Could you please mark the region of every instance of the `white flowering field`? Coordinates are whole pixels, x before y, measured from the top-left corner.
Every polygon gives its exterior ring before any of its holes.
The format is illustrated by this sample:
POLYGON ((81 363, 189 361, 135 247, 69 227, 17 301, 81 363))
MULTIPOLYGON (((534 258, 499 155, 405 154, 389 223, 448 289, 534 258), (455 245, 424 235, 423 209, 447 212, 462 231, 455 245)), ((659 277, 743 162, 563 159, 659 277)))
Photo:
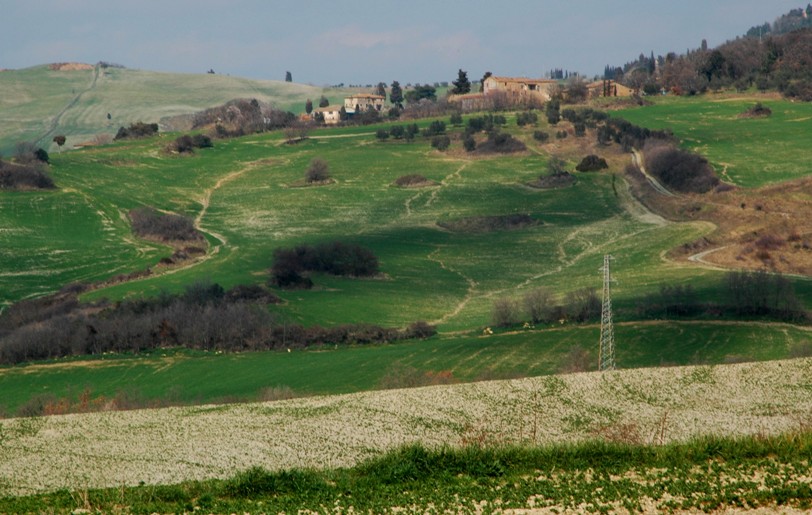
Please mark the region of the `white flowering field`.
POLYGON ((295 467, 346 467, 406 443, 421 442, 429 446, 527 442, 550 443, 600 438, 654 444, 686 440, 699 435, 727 435, 776 434, 812 424, 812 359, 728 365, 625 370, 606 373, 589 373, 374 392, 261 403, 95 413, 0 421, 0 496, 17 495, 67 488, 75 489, 124 485, 177 483, 184 480, 226 477, 254 465, 271 470, 295 467))

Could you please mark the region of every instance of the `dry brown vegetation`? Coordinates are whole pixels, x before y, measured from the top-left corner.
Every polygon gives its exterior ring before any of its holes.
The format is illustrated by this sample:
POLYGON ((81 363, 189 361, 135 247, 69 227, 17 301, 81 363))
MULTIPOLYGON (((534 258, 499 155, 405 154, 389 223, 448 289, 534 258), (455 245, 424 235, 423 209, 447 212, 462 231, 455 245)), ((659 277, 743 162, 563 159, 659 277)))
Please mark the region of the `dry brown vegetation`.
POLYGON ((761 269, 765 268, 776 272, 812 275, 812 177, 751 190, 726 188, 705 194, 685 194, 669 197, 657 193, 642 177, 627 173, 634 195, 650 209, 672 220, 705 220, 717 226, 712 233, 696 241, 679 246, 669 253, 670 258, 699 260, 726 268, 761 269))

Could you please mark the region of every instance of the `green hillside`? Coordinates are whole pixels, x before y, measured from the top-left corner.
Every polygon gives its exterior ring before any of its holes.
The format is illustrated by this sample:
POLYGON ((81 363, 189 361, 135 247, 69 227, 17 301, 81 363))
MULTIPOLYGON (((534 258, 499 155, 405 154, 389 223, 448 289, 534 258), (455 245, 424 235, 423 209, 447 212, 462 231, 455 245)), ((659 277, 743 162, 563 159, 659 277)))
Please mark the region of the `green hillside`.
POLYGON ((750 188, 792 180, 811 175, 812 165, 801 156, 808 155, 808 135, 812 130, 812 104, 782 100, 721 95, 683 98, 673 97, 654 99, 655 105, 625 110, 619 115, 635 124, 652 129, 671 129, 685 146, 705 156, 725 181, 750 188), (748 118, 740 116, 759 101, 773 112, 769 117, 748 118))
POLYGON ((49 151, 57 151, 51 140, 55 134, 63 134, 68 137, 66 148, 91 140, 98 134, 114 135, 118 128, 139 121, 151 123, 179 115, 191 114, 236 98, 255 98, 283 110, 303 112, 307 97, 317 102, 322 94, 335 103, 357 90, 328 88, 278 81, 261 81, 215 74, 178 74, 116 68, 97 68, 80 71, 55 71, 44 65, 25 69, 0 71, 0 155, 11 155, 18 141, 35 141, 49 151))

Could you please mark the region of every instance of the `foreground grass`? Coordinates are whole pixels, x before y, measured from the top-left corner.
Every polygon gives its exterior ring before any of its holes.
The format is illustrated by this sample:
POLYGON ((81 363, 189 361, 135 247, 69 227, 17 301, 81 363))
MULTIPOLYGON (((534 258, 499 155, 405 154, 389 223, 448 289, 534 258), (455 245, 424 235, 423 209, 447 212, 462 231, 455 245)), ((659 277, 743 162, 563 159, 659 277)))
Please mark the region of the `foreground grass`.
POLYGON ((689 442, 701 437, 769 437, 810 428, 812 358, 732 365, 623 370, 607 373, 589 373, 401 389, 259 403, 196 406, 0 420, 0 496, 23 496, 55 491, 170 484, 232 477, 236 472, 258 467, 275 472, 293 469, 331 470, 356 466, 406 445, 418 444, 431 448, 464 448, 473 445, 563 445, 602 439, 615 442, 655 445, 689 442))
POLYGON ((52 494, 0 499, 0 512, 34 512, 67 513, 77 509, 124 513, 170 513, 199 511, 221 513, 370 511, 387 512, 399 509, 409 511, 495 512, 516 508, 543 508, 584 512, 701 510, 708 511, 731 508, 812 509, 812 489, 808 476, 812 450, 812 432, 806 431, 772 437, 728 438, 700 438, 687 443, 652 446, 631 445, 603 440, 568 445, 467 447, 429 449, 419 445, 406 446, 353 467, 327 470, 291 469, 273 473, 256 467, 224 480, 189 482, 173 485, 127 487, 76 491, 63 490, 52 494))

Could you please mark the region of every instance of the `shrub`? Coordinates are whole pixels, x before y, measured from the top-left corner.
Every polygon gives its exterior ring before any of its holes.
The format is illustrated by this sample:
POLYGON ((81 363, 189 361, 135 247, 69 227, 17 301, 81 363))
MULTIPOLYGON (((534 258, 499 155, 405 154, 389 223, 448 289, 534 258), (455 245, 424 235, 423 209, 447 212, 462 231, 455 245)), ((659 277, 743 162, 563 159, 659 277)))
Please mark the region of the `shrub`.
POLYGON ((420 185, 432 182, 424 176, 420 174, 409 174, 400 177, 394 181, 396 185, 402 187, 407 187, 411 186, 420 185))
POLYGON ((506 153, 518 152, 526 150, 526 145, 522 142, 509 134, 496 131, 489 133, 487 140, 478 146, 480 152, 487 153, 491 152, 506 153))
POLYGON ((133 232, 138 236, 158 239, 164 241, 186 241, 203 240, 202 236, 196 229, 192 220, 181 215, 160 213, 151 207, 135 208, 129 212, 133 232))
POLYGON ((581 162, 576 166, 576 170, 582 172, 597 171, 608 168, 608 165, 605 159, 601 158, 596 155, 592 154, 583 158, 581 162))
POLYGON ((462 115, 459 113, 452 113, 449 120, 451 125, 455 126, 459 126, 463 124, 462 115))
POLYGON ((439 120, 436 120, 431 122, 427 128, 423 130, 423 137, 430 137, 443 134, 446 132, 446 126, 444 122, 439 120))
POLYGON ((673 146, 669 144, 655 143, 647 143, 645 149, 646 165, 647 169, 668 187, 681 192, 705 193, 718 185, 719 181, 713 169, 705 158, 697 154, 673 146))
POLYGON ((502 327, 506 327, 514 325, 520 321, 518 305, 514 300, 506 298, 501 298, 494 301, 492 311, 492 322, 495 326, 502 327))
POLYGON ((567 294, 566 312, 569 319, 578 322, 584 322, 595 319, 600 316, 601 308, 601 302, 596 292, 595 288, 584 288, 567 294))
POLYGON ((772 115, 772 110, 768 107, 758 102, 753 106, 749 108, 740 115, 742 117, 768 117, 772 115))
POLYGON ((556 138, 559 139, 565 139, 568 135, 568 134, 566 130, 556 131, 556 138))
POLYGON ((359 277, 376 275, 379 270, 377 257, 369 250, 357 245, 350 245, 337 241, 312 246, 300 245, 291 249, 280 248, 274 251, 271 273, 271 284, 285 288, 312 288, 312 281, 301 274, 308 272, 320 272, 334 275, 359 277))
POLYGON ((527 315, 534 324, 542 321, 549 320, 549 315, 552 310, 552 295, 550 291, 544 288, 538 288, 524 295, 522 301, 527 315))
POLYGON ((404 127, 399 125, 395 125, 397 126, 392 126, 389 131, 390 136, 394 138, 395 139, 401 139, 404 137, 405 131, 404 127))
POLYGON ((439 135, 433 137, 431 141, 431 146, 439 151, 443 151, 447 149, 450 145, 450 137, 443 135, 439 135))
POLYGON ((176 139, 173 144, 174 149, 179 153, 192 153, 194 150, 194 143, 190 135, 185 135, 177 138, 176 139))
POLYGON ((130 125, 128 128, 120 127, 114 139, 116 140, 140 138, 153 136, 158 133, 159 127, 157 123, 146 124, 142 122, 137 122, 130 125))
POLYGON ((534 131, 533 136, 534 139, 540 142, 545 142, 549 139, 549 135, 548 133, 543 131, 537 130, 538 131, 534 131))
POLYGON ((314 158, 311 162, 305 174, 305 178, 306 182, 311 183, 324 182, 330 179, 330 176, 328 164, 323 160, 319 158, 314 158))
POLYGON ((383 128, 381 128, 376 131, 376 138, 381 141, 384 141, 389 138, 390 134, 390 132, 383 128))
POLYGON ((463 145, 464 149, 468 152, 473 152, 476 148, 476 142, 474 138, 470 135, 469 135, 465 137, 463 141, 463 145))
POLYGON ((532 111, 518 113, 516 119, 518 126, 522 127, 526 125, 535 125, 538 120, 538 115, 532 111))
POLYGON ((45 171, 34 165, 23 165, 5 162, 0 159, 0 189, 52 189, 56 187, 51 177, 45 171))

